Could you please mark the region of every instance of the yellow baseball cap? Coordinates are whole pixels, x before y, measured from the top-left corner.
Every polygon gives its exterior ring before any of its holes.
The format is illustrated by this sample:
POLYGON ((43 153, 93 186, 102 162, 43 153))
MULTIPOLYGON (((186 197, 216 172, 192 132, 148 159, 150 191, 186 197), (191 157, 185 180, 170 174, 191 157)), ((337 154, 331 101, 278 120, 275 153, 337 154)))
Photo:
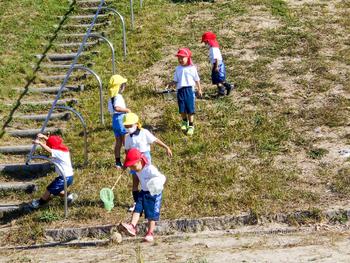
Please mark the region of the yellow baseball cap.
POLYGON ((137 124, 139 121, 139 117, 134 113, 128 113, 124 115, 123 122, 124 125, 128 125, 137 124))
POLYGON ((118 92, 119 94, 120 87, 122 84, 127 82, 127 79, 126 79, 120 75, 113 75, 110 79, 108 84, 109 94, 111 98, 117 96, 118 92))

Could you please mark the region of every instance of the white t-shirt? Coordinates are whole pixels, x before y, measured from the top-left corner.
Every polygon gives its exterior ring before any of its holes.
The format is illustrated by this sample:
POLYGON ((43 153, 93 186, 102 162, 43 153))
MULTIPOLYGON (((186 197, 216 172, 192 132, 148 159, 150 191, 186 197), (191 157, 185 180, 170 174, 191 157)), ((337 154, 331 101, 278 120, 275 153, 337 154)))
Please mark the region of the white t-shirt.
POLYGON ((174 81, 177 82, 176 88, 179 89, 182 87, 191 86, 194 88, 195 86, 195 81, 199 81, 200 79, 198 74, 197 69, 194 65, 186 66, 184 66, 180 65, 176 67, 174 77, 174 81))
POLYGON ((211 63, 214 64, 215 62, 215 58, 217 61, 219 66, 221 64, 223 60, 220 49, 217 47, 211 47, 209 50, 209 58, 211 63))
POLYGON ((110 114, 119 113, 121 113, 116 111, 115 112, 114 107, 118 106, 124 108, 126 108, 126 105, 124 99, 121 94, 118 94, 118 95, 114 97, 114 105, 112 105, 112 101, 111 97, 108 101, 108 112, 109 110, 110 114))
POLYGON ((151 164, 150 165, 146 165, 140 172, 136 172, 137 175, 141 185, 141 189, 144 191, 149 191, 147 184, 149 181, 151 179, 155 177, 160 177, 164 182, 166 181, 166 177, 161 173, 159 171, 156 167, 151 164))
POLYGON ((70 153, 71 152, 66 152, 58 150, 52 149, 51 152, 52 150, 51 156, 52 154, 52 160, 55 165, 55 170, 58 175, 68 177, 73 176, 73 170, 71 162, 70 153), (58 168, 59 166, 60 170, 59 172, 58 168), (60 171, 62 171, 63 175, 62 175, 60 171))
POLYGON ((157 138, 150 132, 146 129, 142 128, 139 133, 138 135, 129 136, 131 135, 129 133, 125 138, 125 150, 128 150, 132 148, 136 148, 141 152, 145 152, 150 151, 150 146, 153 142, 157 140, 157 138))

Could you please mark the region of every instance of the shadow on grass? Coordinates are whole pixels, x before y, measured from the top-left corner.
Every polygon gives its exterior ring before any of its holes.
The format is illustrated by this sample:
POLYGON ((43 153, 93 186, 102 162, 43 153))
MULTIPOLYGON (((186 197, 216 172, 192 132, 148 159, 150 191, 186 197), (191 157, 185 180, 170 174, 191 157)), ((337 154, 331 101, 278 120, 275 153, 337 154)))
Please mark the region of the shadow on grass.
POLYGON ((36 74, 39 70, 40 69, 40 65, 46 57, 46 55, 51 48, 55 39, 57 38, 58 33, 66 20, 67 20, 68 16, 74 9, 75 1, 72 1, 67 12, 65 13, 53 35, 50 39, 48 44, 43 53, 42 52, 43 55, 36 64, 31 77, 28 79, 23 91, 19 96, 16 102, 16 103, 11 110, 9 115, 7 119, 5 120, 3 125, 0 131, 0 139, 4 136, 6 127, 7 127, 12 120, 15 112, 21 104, 21 101, 23 97, 27 94, 29 90, 29 86, 34 82, 36 78, 36 74))

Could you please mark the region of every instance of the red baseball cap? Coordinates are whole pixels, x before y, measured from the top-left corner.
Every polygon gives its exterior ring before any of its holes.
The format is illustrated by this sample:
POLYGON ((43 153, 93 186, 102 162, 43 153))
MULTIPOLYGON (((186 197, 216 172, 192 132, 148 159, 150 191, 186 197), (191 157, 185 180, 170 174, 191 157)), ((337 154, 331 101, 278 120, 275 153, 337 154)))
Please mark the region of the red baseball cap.
POLYGON ((136 148, 132 148, 127 152, 124 163, 124 167, 129 167, 137 163, 138 161, 143 160, 145 163, 146 164, 148 163, 147 158, 136 148))
POLYGON ((49 136, 46 142, 46 145, 52 149, 59 150, 66 152, 70 151, 69 150, 67 146, 63 144, 63 140, 60 136, 52 135, 50 136, 49 136))

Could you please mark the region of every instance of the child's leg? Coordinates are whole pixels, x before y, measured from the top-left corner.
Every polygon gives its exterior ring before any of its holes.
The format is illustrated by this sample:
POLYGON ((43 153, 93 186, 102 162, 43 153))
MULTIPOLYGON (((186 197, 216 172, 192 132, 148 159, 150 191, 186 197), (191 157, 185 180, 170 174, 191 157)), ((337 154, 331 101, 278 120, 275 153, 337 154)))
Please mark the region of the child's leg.
POLYGON ((140 217, 140 213, 135 212, 134 214, 133 212, 131 223, 135 228, 138 222, 140 217))
POLYGON ((148 229, 147 233, 153 233, 156 225, 156 221, 152 220, 149 220, 148 223, 148 229))
POLYGON ((224 96, 225 94, 225 85, 224 87, 223 83, 219 83, 217 84, 218 94, 220 96, 224 96))
POLYGON ((115 145, 114 149, 115 159, 116 164, 121 166, 121 161, 120 154, 121 148, 123 144, 124 140, 124 135, 120 136, 115 137, 115 145))
POLYGON ((48 201, 49 201, 51 194, 47 189, 40 199, 39 202, 42 202, 42 204, 47 202, 48 201))

